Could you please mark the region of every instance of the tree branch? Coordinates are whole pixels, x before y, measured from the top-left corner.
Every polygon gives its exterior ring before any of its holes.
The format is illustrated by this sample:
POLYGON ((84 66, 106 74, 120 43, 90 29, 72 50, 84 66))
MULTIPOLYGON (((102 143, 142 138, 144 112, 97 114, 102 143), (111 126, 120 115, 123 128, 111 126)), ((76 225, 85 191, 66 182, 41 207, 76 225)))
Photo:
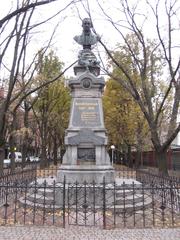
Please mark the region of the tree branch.
POLYGON ((17 15, 27 11, 32 8, 36 8, 34 7, 39 6, 51 3, 51 2, 58 1, 56 0, 45 0, 43 1, 32 3, 26 6, 20 8, 7 15, 3 18, 0 21, 0 29, 4 23, 17 15))

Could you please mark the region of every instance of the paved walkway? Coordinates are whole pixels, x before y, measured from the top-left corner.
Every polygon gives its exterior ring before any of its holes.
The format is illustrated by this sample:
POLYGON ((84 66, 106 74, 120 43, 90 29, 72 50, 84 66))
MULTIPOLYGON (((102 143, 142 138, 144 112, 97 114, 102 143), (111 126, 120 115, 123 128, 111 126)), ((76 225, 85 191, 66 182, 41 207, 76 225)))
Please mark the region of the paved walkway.
POLYGON ((70 227, 65 229, 57 227, 37 227, 33 226, 29 227, 25 226, 14 226, 10 227, 6 226, 4 227, 0 227, 0 240, 180 240, 180 228, 176 229, 139 229, 107 230, 102 230, 98 228, 92 227, 70 227))

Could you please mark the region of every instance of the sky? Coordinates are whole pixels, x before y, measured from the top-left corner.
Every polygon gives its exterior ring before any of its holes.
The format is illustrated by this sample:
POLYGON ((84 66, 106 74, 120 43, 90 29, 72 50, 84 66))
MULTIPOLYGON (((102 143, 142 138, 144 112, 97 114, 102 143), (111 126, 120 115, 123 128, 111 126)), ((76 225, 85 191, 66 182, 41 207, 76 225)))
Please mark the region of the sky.
MULTIPOLYGON (((73 39, 74 36, 81 34, 82 29, 80 20, 88 16, 84 8, 88 7, 77 2, 77 4, 68 8, 50 22, 41 26, 38 30, 40 33, 35 36, 32 43, 30 55, 31 54, 38 51, 41 47, 45 45, 57 23, 60 22, 53 40, 53 47, 59 57, 65 64, 65 67, 69 65, 77 59, 78 53, 81 48, 73 39)), ((90 0, 91 7, 91 12, 95 29, 100 36, 101 36, 110 49, 119 41, 119 38, 108 22, 104 21, 104 16, 100 10, 96 10, 98 9, 96 0, 90 0)), ((64 8, 71 0, 58 0, 50 4, 39 7, 36 11, 35 20, 35 23, 41 19, 45 19, 54 14, 59 10, 64 8)), ((7 0, 3 1, 3 5, 0 9, 0 18, 4 16, 11 9, 16 7, 16 0, 7 0)), ((108 9, 110 14, 110 6, 112 7, 111 11, 113 14, 116 8, 112 3, 116 4, 116 0, 105 0, 107 1, 100 0, 101 2, 105 2, 104 6, 108 9)), ((98 51, 102 54, 102 58, 106 60, 106 57, 103 49, 98 45, 98 49, 96 48, 93 50, 95 54, 98 54, 97 50, 98 51)), ((65 74, 69 75, 73 75, 73 67, 65 74)))
MULTIPOLYGON (((56 33, 53 39, 53 48, 56 52, 59 57, 65 64, 67 66, 76 60, 77 60, 78 52, 81 48, 73 39, 74 36, 80 34, 82 30, 81 25, 81 19, 88 16, 85 10, 87 7, 86 1, 84 0, 83 4, 79 3, 68 8, 50 22, 41 26, 36 32, 33 38, 30 53, 29 58, 33 56, 30 55, 39 50, 43 46, 45 45, 48 39, 57 23, 59 23, 56 33)), ((117 42, 121 42, 122 39, 120 37, 108 21, 106 20, 104 15, 98 5, 98 0, 90 0, 90 9, 94 27, 96 31, 107 45, 110 49, 114 49, 117 42)), ((36 10, 36 14, 34 18, 34 22, 41 21, 39 20, 45 19, 54 14, 59 10, 63 9, 71 0, 56 0, 58 1, 40 7, 36 10)), ((114 20, 120 24, 124 24, 123 20, 123 14, 118 4, 120 0, 99 0, 109 16, 112 16, 114 20)), ((149 17, 148 25, 145 26, 144 31, 147 37, 155 37, 155 32, 153 28, 154 23, 149 11, 144 6, 145 0, 138 0, 138 5, 139 13, 136 18, 140 24, 142 23, 145 15, 149 17)), ((17 0, 3 0, 0 10, 0 18, 4 16, 9 10, 15 6, 17 0)), ((96 49, 92 50, 97 54, 97 48, 102 55, 102 59, 106 59, 104 51, 98 44, 96 49)), ((161 24, 165 26, 166 22, 162 14, 161 13, 160 18, 161 24)), ((65 74, 69 75, 73 75, 73 70, 72 68, 65 74)), ((129 0, 128 2, 133 5, 135 4, 136 0, 129 0)), ((177 37, 178 41, 180 42, 179 38, 180 34, 177 37)), ((149 2, 153 2, 156 0, 152 0, 149 2)), ((124 27, 124 31, 126 31, 124 27)))

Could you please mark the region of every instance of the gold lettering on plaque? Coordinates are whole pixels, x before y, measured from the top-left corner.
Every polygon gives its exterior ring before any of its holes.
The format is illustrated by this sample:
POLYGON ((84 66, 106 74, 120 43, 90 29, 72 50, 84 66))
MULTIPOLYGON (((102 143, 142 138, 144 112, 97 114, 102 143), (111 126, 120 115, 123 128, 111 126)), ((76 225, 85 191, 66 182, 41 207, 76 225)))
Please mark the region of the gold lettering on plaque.
POLYGON ((80 103, 76 102, 75 105, 78 106, 87 106, 85 107, 93 106, 97 106, 99 104, 95 103, 80 103))

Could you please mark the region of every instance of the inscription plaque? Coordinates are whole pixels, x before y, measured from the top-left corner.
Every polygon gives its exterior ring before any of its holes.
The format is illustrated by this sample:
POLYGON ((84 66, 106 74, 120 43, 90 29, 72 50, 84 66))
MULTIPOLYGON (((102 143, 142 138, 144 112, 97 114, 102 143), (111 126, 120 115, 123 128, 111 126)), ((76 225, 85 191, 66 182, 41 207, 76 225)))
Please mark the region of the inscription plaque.
POLYGON ((94 162, 95 160, 95 148, 78 148, 78 160, 83 161, 87 161, 94 162))
POLYGON ((75 99, 74 104, 72 122, 73 126, 82 127, 88 127, 101 126, 100 116, 100 112, 99 103, 97 99, 75 99))

